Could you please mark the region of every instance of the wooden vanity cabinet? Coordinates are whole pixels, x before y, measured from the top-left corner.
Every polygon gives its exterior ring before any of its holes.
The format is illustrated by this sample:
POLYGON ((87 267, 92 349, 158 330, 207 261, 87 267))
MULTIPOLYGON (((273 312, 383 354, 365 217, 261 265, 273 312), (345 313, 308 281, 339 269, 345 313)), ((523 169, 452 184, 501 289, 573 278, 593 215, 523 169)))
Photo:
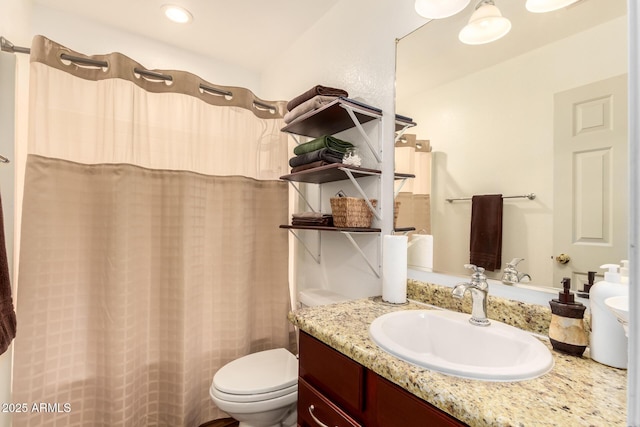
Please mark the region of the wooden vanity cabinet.
POLYGON ((366 371, 364 367, 316 339, 301 331, 300 336, 299 357, 298 421, 301 426, 318 427, 322 425, 313 420, 314 416, 321 422, 332 427, 355 426, 363 426, 364 412, 366 371))
POLYGON ((369 397, 370 407, 369 411, 375 414, 375 426, 386 427, 458 427, 467 425, 461 422, 427 402, 422 400, 393 383, 379 376, 371 371, 367 372, 376 377, 374 390, 369 397))
POLYGON ((338 427, 360 427, 364 425, 345 412, 327 397, 300 377, 298 385, 298 425, 302 427, 321 427, 325 426, 338 427))
POLYGON ((299 353, 298 425, 302 427, 426 427, 458 427, 467 425, 387 380, 304 332, 300 332, 299 353))

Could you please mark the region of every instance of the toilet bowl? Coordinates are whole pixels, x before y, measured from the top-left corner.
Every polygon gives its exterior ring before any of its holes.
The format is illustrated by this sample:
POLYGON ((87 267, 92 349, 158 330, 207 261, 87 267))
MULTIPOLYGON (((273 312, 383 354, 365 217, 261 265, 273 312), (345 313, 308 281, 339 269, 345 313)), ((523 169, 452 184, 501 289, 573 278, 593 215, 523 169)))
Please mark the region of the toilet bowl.
MULTIPOLYGON (((214 376, 210 390, 210 397, 218 408, 240 422, 239 427, 293 427, 297 425, 297 413, 296 409, 297 399, 298 361, 294 355, 282 348, 254 353, 237 359, 220 368, 214 376)), ((310 289, 299 293, 300 306, 318 306, 348 300, 345 296, 321 289, 310 289)))
POLYGON ((210 390, 210 396, 217 407, 240 422, 240 427, 292 427, 296 425, 297 419, 296 409, 297 397, 298 360, 292 353, 282 348, 254 353, 237 359, 223 366, 214 376, 210 390))

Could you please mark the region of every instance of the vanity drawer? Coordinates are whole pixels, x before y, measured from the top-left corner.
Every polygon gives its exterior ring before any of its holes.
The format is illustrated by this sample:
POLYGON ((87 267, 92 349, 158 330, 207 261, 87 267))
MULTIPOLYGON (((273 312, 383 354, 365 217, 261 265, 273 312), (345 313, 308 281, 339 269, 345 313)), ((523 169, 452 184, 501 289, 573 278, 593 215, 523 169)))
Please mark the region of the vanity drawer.
POLYGON ((298 424, 302 427, 361 427, 361 425, 350 417, 330 401, 317 390, 300 378, 298 385, 298 402, 297 406, 298 416, 298 424))
POLYGON ((359 364, 331 348, 308 334, 301 332, 299 338, 299 353, 300 357, 299 376, 347 412, 356 416, 360 415, 364 408, 365 368, 359 364))
POLYGON ((385 427, 466 427, 467 425, 459 421, 432 405, 414 396, 398 386, 370 371, 371 378, 370 382, 371 404, 371 412, 375 417, 375 425, 385 427))

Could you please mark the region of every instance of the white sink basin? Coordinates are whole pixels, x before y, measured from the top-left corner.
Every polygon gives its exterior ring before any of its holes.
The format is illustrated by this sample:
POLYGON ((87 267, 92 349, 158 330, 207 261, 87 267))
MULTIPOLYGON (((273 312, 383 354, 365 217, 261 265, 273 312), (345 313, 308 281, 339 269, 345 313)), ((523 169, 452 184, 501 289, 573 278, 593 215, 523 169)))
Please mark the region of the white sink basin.
POLYGON ((626 296, 618 296, 606 298, 604 302, 607 307, 613 312, 618 320, 622 325, 624 329, 626 335, 628 336, 629 310, 629 297, 625 295, 626 296))
POLYGON ((399 358, 425 368, 451 375, 467 378, 494 381, 517 381, 535 378, 549 371, 553 365, 553 360, 550 350, 539 340, 529 333, 508 325, 494 321, 487 327, 475 326, 468 322, 470 315, 444 310, 406 310, 385 314, 372 321, 369 332, 374 342, 384 350, 399 358))

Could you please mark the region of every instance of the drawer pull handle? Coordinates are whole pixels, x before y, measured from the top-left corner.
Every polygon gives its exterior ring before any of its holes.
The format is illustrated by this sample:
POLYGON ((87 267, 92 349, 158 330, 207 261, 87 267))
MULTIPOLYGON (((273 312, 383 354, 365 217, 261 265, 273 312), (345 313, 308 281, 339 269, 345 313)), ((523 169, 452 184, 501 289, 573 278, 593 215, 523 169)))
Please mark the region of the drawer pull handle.
POLYGON ((323 423, 314 415, 314 411, 315 409, 314 405, 310 405, 308 409, 309 413, 312 418, 316 423, 319 427, 329 427, 329 426, 323 423))

